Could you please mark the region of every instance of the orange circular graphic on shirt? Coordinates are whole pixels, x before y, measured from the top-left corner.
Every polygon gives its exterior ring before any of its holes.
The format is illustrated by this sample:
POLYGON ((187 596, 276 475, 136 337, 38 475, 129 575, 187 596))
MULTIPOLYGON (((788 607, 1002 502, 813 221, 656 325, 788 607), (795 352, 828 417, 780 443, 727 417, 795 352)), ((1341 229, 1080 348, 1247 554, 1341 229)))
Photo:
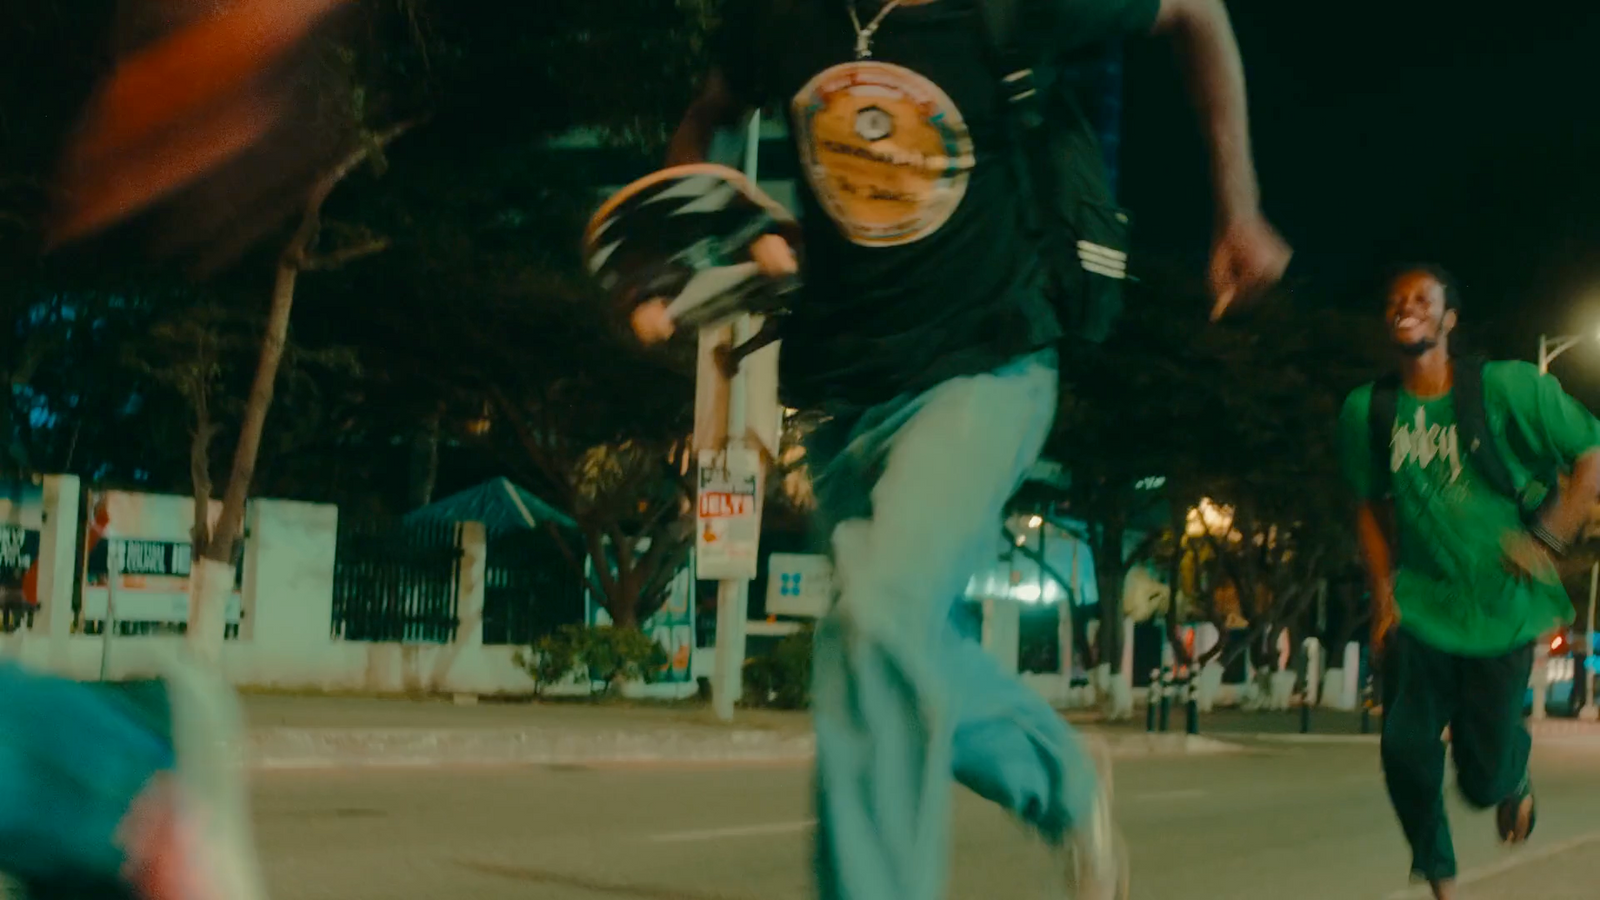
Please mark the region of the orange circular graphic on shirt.
POLYGON ((912 243, 937 232, 951 217, 966 194, 974 159, 972 142, 964 118, 945 92, 927 78, 902 67, 870 60, 841 64, 818 74, 792 100, 803 170, 820 203, 852 242, 867 246, 888 246, 912 243))

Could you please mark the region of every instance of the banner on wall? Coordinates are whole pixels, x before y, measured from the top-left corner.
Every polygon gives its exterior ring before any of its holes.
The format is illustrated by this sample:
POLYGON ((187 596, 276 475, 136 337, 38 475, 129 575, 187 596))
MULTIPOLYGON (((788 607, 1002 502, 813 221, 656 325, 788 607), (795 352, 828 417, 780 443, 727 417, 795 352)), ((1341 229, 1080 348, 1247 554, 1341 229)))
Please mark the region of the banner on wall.
MULTIPOLYGON (((120 572, 116 596, 116 619, 127 622, 187 623, 189 608, 189 578, 192 562, 193 499, 185 497, 114 491, 88 493, 89 521, 86 537, 82 616, 87 620, 104 620, 107 612, 107 592, 110 552, 117 552, 120 572)), ((242 562, 236 560, 234 586, 227 603, 225 621, 235 626, 240 622, 242 607, 242 562)), ((210 513, 214 520, 221 506, 214 500, 210 513)))
MULTIPOLYGON (((679 684, 693 682, 692 660, 695 643, 694 613, 695 555, 691 553, 687 562, 674 579, 662 608, 641 624, 641 631, 653 637, 668 655, 667 666, 655 677, 655 683, 679 684)), ((586 571, 586 622, 592 626, 608 625, 612 620, 595 596, 592 580, 586 571)), ((637 551, 642 554, 648 550, 647 541, 637 551)), ((592 558, 586 564, 592 566, 592 558)))
POLYGON ((40 545, 43 520, 43 479, 36 479, 0 482, 0 606, 38 605, 37 587, 40 545))

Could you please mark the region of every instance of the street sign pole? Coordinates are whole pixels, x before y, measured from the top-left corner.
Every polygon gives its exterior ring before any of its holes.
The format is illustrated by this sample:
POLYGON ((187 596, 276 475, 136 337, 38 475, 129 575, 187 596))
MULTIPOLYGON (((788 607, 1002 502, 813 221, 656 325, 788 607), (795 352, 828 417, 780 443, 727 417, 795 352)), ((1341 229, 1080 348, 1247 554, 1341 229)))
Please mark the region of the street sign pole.
MULTIPOLYGON (((746 648, 749 588, 758 560, 759 523, 764 461, 756 464, 754 472, 748 472, 750 451, 764 448, 769 456, 777 451, 777 343, 747 356, 731 378, 721 365, 716 351, 723 346, 735 347, 750 339, 761 327, 757 316, 741 315, 733 322, 701 331, 696 385, 695 456, 700 489, 697 513, 697 550, 706 549, 705 535, 714 533, 711 517, 730 517, 747 525, 736 532, 732 527, 720 534, 723 541, 746 541, 737 558, 725 556, 718 564, 703 555, 698 561, 702 572, 718 579, 717 629, 712 680, 713 707, 720 721, 732 721, 741 690, 746 648), (714 477, 726 479, 728 493, 709 503, 705 486, 714 477), (706 472, 707 451, 713 451, 723 470, 716 477, 706 472), (739 476, 753 476, 753 494, 740 493, 751 479, 739 476)), ((761 116, 753 115, 745 136, 743 171, 752 184, 758 184, 761 116)))
POLYGON ((1600 706, 1597 706, 1595 694, 1596 684, 1594 669, 1597 652, 1595 641, 1596 635, 1596 605, 1600 595, 1600 561, 1591 566, 1591 574, 1587 626, 1584 644, 1584 652, 1581 657, 1575 656, 1582 666, 1574 668, 1574 690, 1581 683, 1584 687, 1584 704, 1579 713, 1580 719, 1587 721, 1600 720, 1600 706))
POLYGON ((107 681, 109 677, 111 653, 114 634, 117 628, 116 613, 116 596, 122 568, 121 548, 119 544, 110 534, 108 528, 105 538, 107 557, 106 610, 102 622, 102 656, 100 670, 100 681, 107 681))

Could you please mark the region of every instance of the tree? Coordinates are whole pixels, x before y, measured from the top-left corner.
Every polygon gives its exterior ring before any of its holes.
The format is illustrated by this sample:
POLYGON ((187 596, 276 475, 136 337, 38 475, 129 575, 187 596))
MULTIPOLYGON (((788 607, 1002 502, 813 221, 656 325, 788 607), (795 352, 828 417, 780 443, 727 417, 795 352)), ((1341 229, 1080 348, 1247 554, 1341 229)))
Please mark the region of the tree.
MULTIPOLYGON (((326 249, 320 245, 324 233, 323 207, 332 191, 357 168, 369 162, 381 170, 384 149, 416 124, 410 121, 365 135, 361 143, 317 179, 306 197, 299 222, 277 260, 269 310, 260 343, 260 355, 241 419, 238 439, 215 525, 210 524, 208 513, 211 484, 195 484, 196 511, 193 536, 196 564, 190 576, 189 640, 201 658, 214 662, 220 656, 226 600, 233 581, 237 546, 242 537, 245 507, 253 480, 265 424, 286 347, 297 282, 302 272, 334 269, 383 251, 389 244, 383 239, 359 233, 326 249)), ((209 445, 209 434, 197 429, 195 446, 199 452, 209 445)), ((197 459, 194 470, 198 474, 203 468, 197 459)))
POLYGON ((521 317, 509 310, 491 320, 496 332, 475 346, 482 368, 482 389, 491 397, 495 425, 486 437, 506 466, 577 523, 577 541, 551 524, 550 528, 572 565, 582 572, 587 558, 590 583, 618 628, 635 628, 659 608, 693 545, 692 385, 688 373, 611 335, 592 287, 574 283, 565 302, 548 295, 542 307, 521 307, 521 317), (506 349, 520 344, 503 338, 523 334, 559 335, 565 353, 545 342, 548 351, 535 360, 506 349))
POLYGON ((216 663, 223 637, 222 616, 243 528, 244 513, 284 352, 299 273, 337 267, 384 250, 388 243, 361 229, 324 224, 324 206, 332 192, 355 170, 369 163, 381 173, 386 146, 417 124, 414 119, 374 130, 368 123, 385 117, 359 73, 363 59, 384 59, 383 48, 342 43, 340 32, 322 28, 320 12, 291 29, 269 7, 130 4, 117 21, 123 52, 86 108, 78 131, 62 153, 60 206, 50 220, 50 241, 60 243, 130 227, 131 216, 143 220, 161 257, 187 258, 195 274, 211 275, 230 265, 289 220, 292 230, 273 261, 273 285, 254 375, 240 418, 239 433, 215 522, 208 516, 212 490, 209 460, 212 389, 220 351, 205 323, 178 336, 198 352, 187 372, 175 378, 198 415, 191 450, 195 519, 192 533, 196 563, 190 574, 189 640, 198 657, 216 663), (191 44, 227 40, 228 29, 248 28, 251 52, 268 53, 247 80, 230 69, 249 59, 241 51, 228 59, 194 54, 191 44), (157 92, 149 90, 152 76, 168 79, 157 92))
MULTIPOLYGON (((1153 554, 1177 585, 1185 561, 1201 575, 1195 614, 1216 621, 1226 616, 1218 601, 1228 598, 1252 624, 1290 622, 1333 566, 1345 564, 1353 550, 1349 509, 1339 474, 1335 424, 1344 393, 1372 368, 1372 344, 1362 332, 1364 320, 1333 306, 1308 302, 1308 285, 1289 285, 1240 322, 1207 328, 1199 290, 1157 270, 1133 293, 1122 330, 1103 348, 1070 361, 1060 433, 1051 450, 1073 473, 1073 510, 1091 524, 1102 596, 1102 621, 1119 622, 1122 580, 1130 563, 1153 554), (1221 534, 1189 534, 1191 512, 1205 507, 1228 510, 1229 525, 1221 534), (1136 523, 1146 526, 1145 538, 1128 554, 1126 533, 1136 523)), ((1102 627, 1102 658, 1117 664, 1120 629, 1102 627)))

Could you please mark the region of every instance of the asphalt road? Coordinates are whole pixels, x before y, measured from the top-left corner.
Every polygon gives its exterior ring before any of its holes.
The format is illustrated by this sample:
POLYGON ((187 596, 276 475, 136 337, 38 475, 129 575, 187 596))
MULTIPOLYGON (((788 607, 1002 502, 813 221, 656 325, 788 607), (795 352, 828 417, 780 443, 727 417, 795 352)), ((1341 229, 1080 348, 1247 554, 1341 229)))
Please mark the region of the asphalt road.
MULTIPOLYGON (((809 897, 808 773, 802 768, 667 768, 390 770, 264 773, 257 776, 259 838, 276 900, 530 900, 777 900, 809 897)), ((1413 896, 1405 880, 1407 858, 1379 781, 1375 744, 1355 738, 1309 742, 1262 742, 1245 755, 1134 760, 1118 764, 1118 812, 1133 849, 1135 900, 1387 900, 1413 896)), ((1589 900, 1600 895, 1600 747, 1546 744, 1537 751, 1535 779, 1543 802, 1538 834, 1530 848, 1511 854, 1495 846, 1491 817, 1454 808, 1464 878, 1462 900, 1589 900)), ((962 795, 952 855, 952 900, 1048 898, 1056 880, 1050 858, 998 812, 962 795)))

